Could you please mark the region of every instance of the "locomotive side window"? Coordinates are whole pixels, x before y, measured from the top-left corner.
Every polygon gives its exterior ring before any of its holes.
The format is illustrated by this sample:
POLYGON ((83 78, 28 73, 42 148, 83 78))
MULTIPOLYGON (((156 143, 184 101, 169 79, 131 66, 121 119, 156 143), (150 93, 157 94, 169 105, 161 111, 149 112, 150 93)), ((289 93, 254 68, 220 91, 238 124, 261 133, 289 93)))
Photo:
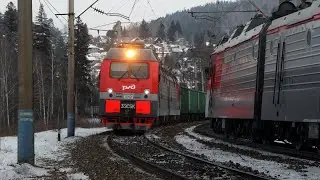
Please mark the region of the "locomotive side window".
POLYGON ((130 66, 130 77, 132 78, 136 78, 143 79, 148 78, 148 64, 146 63, 132 63, 130 66))
POLYGON ((129 66, 128 63, 123 63, 113 62, 112 64, 111 62, 110 75, 111 77, 116 78, 127 78, 128 76, 128 70, 129 66))

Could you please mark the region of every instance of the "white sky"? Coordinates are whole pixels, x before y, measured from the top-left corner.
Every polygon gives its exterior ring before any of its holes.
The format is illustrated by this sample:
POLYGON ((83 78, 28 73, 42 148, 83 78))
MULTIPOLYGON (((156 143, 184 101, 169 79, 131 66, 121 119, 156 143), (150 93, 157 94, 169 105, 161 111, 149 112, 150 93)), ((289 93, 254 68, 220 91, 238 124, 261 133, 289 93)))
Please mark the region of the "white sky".
MULTIPOLYGON (((169 13, 172 13, 178 10, 188 9, 188 8, 216 1, 217 0, 137 0, 137 3, 129 19, 133 22, 142 21, 142 19, 149 20, 155 19, 158 17, 164 16, 169 13), (149 1, 154 10, 155 13, 152 11, 148 2, 149 1)), ((33 16, 35 17, 38 11, 40 2, 44 3, 45 10, 49 18, 53 19, 57 27, 62 28, 68 23, 61 17, 58 17, 61 19, 62 23, 53 15, 49 8, 50 7, 54 13, 58 13, 49 5, 48 1, 61 13, 67 13, 68 7, 68 0, 32 0, 33 4, 33 16)), ((110 9, 112 13, 120 13, 129 16, 130 12, 135 0, 100 0, 93 6, 109 13, 110 9)), ((87 24, 89 28, 100 25, 114 22, 117 20, 124 21, 128 21, 118 17, 112 17, 96 13, 93 9, 89 9, 82 17, 82 20, 87 24)), ((78 15, 91 4, 96 0, 75 0, 75 10, 76 16, 78 15)), ((11 1, 17 6, 17 0, 0 0, 0 12, 4 12, 7 4, 11 1)), ((110 29, 114 25, 108 25, 110 26, 101 27, 101 29, 110 29)), ((90 31, 93 35, 97 35, 97 31, 90 31)))

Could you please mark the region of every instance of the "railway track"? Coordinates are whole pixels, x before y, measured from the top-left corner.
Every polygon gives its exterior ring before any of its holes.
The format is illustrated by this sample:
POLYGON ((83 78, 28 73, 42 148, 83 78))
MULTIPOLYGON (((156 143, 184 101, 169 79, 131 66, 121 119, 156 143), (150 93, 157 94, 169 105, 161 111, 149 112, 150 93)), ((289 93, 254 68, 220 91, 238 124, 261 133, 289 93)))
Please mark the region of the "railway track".
POLYGON ((194 132, 203 135, 210 137, 216 138, 232 144, 245 146, 262 150, 274 153, 286 155, 303 159, 315 161, 320 161, 320 154, 318 153, 311 152, 305 151, 300 151, 292 148, 288 148, 274 145, 260 144, 258 144, 254 143, 247 139, 237 139, 237 140, 225 138, 223 135, 217 134, 213 132, 208 132, 201 129, 204 126, 209 126, 209 124, 202 124, 195 128, 194 132))
POLYGON ((130 160, 134 164, 149 172, 157 175, 165 179, 198 179, 242 179, 246 180, 257 179, 268 180, 273 178, 266 177, 256 174, 251 173, 228 167, 218 163, 211 162, 179 152, 175 150, 164 147, 150 140, 145 136, 122 137, 109 135, 108 140, 108 145, 119 155, 130 160))
POLYGON ((134 164, 153 174, 157 174, 166 179, 186 180, 188 180, 188 178, 186 178, 173 172, 173 171, 167 169, 159 166, 153 163, 151 163, 125 150, 124 150, 118 146, 116 146, 112 140, 113 135, 109 135, 107 139, 107 142, 109 146, 114 152, 123 157, 129 160, 134 164))
POLYGON ((153 145, 153 146, 166 151, 169 152, 177 154, 186 158, 191 159, 200 163, 205 164, 211 166, 222 168, 232 172, 238 174, 245 179, 260 180, 269 180, 273 179, 273 178, 261 176, 261 175, 251 173, 234 168, 226 166, 220 163, 208 161, 191 155, 180 152, 174 149, 169 148, 161 145, 151 140, 145 136, 149 143, 153 145))

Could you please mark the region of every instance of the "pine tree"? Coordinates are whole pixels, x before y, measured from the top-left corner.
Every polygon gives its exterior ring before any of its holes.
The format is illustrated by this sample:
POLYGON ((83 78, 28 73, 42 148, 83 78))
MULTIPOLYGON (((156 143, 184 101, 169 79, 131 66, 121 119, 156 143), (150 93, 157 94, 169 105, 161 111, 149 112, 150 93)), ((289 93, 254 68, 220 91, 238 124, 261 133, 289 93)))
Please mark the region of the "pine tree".
POLYGON ((161 22, 158 29, 157 33, 157 37, 159 37, 163 40, 165 40, 166 37, 165 28, 164 24, 161 22))
POLYGON ((199 33, 196 33, 194 36, 194 44, 196 48, 201 48, 205 46, 205 38, 204 40, 205 33, 203 32, 199 33))
POLYGON ((113 25, 113 29, 116 33, 117 34, 113 34, 118 38, 121 36, 122 30, 121 22, 119 21, 118 20, 114 26, 113 25))
POLYGON ((14 125, 14 121, 12 121, 16 116, 18 101, 17 97, 18 95, 18 91, 17 87, 18 77, 17 68, 18 70, 17 61, 18 61, 17 54, 18 46, 17 48, 18 20, 18 15, 17 10, 14 4, 11 2, 6 6, 6 10, 2 17, 2 34, 0 38, 1 42, 0 63, 0 77, 1 81, 0 86, 0 96, 3 95, 0 99, 0 104, 3 103, 0 107, 4 112, 3 117, 0 118, 4 120, 6 127, 10 128, 14 125), (1 99, 4 100, 1 103, 1 99))
POLYGON ((75 52, 76 65, 75 68, 75 82, 76 86, 77 102, 78 111, 79 113, 84 112, 84 107, 88 104, 91 90, 90 69, 91 71, 90 61, 87 60, 86 55, 88 51, 89 44, 90 38, 88 31, 87 25, 83 23, 81 19, 79 18, 78 18, 76 23, 75 34, 75 45, 76 43, 75 52))
POLYGON ((128 37, 128 33, 125 27, 123 27, 122 34, 121 32, 122 37, 128 37))
POLYGON ((0 11, 0 34, 1 36, 4 35, 4 24, 3 26, 4 22, 4 18, 2 13, 0 11))
POLYGON ((183 34, 181 26, 179 21, 176 21, 175 27, 176 31, 180 37, 181 36, 183 35, 183 34))
POLYGON ((148 23, 144 20, 143 20, 139 28, 139 37, 143 39, 145 39, 151 37, 150 28, 149 30, 148 23))
POLYGON ((35 33, 34 39, 35 37, 34 45, 35 49, 43 53, 44 59, 50 59, 51 53, 50 33, 50 29, 51 29, 50 25, 52 25, 52 20, 48 20, 47 16, 44 10, 43 4, 41 2, 39 9, 38 15, 36 17, 36 22, 34 31, 35 33))
POLYGON ((175 38, 176 26, 174 21, 172 21, 168 30, 167 35, 168 39, 171 41, 175 41, 175 38))
POLYGON ((11 43, 16 44, 15 42, 17 42, 18 23, 18 13, 15 5, 11 2, 9 2, 6 8, 7 8, 6 13, 5 11, 3 19, 4 23, 4 28, 5 34, 7 38, 11 43))
POLYGON ((34 96, 34 108, 35 120, 39 119, 43 120, 43 124, 45 125, 46 129, 49 129, 49 120, 53 123, 53 118, 51 112, 52 102, 51 95, 53 92, 52 90, 53 88, 51 84, 53 76, 51 75, 52 69, 52 61, 53 59, 51 38, 51 29, 53 25, 53 21, 47 18, 47 16, 44 10, 43 4, 40 4, 39 11, 35 19, 33 31, 34 35, 33 38, 33 55, 34 53, 33 68, 34 72, 33 76, 34 96))

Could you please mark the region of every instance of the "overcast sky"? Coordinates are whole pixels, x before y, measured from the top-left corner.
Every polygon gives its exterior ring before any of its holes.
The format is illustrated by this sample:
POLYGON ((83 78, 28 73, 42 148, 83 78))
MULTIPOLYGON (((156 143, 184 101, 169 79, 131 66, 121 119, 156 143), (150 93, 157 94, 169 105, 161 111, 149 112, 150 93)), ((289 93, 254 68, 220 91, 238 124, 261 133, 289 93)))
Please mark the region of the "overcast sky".
MULTIPOLYGON (((166 14, 174 12, 178 10, 188 9, 188 8, 199 5, 203 5, 210 2, 214 2, 217 0, 137 0, 136 5, 130 17, 131 22, 142 21, 142 19, 151 20, 161 16, 165 16, 166 14), (155 10, 153 12, 149 5, 155 10)), ((38 11, 40 2, 44 3, 46 14, 47 12, 48 17, 54 19, 55 25, 60 28, 63 28, 67 23, 62 17, 56 18, 50 10, 51 8, 54 13, 56 13, 54 9, 50 6, 49 2, 61 13, 67 13, 68 7, 68 0, 33 0, 33 16, 35 17, 38 11)), ((94 6, 106 12, 120 13, 129 16, 130 12, 135 0, 100 0, 94 6)), ((113 23, 117 20, 124 21, 128 21, 118 17, 112 17, 104 15, 99 14, 94 11, 90 9, 82 16, 82 20, 87 24, 89 28, 109 23, 113 23)), ((75 11, 76 15, 78 15, 91 4, 96 0, 75 0, 75 11)), ((0 12, 4 12, 7 4, 11 1, 17 5, 17 0, 0 0, 0 12)), ((106 29, 110 29, 113 25, 101 27, 101 28, 106 29)), ((97 31, 90 31, 90 34, 97 35, 97 31)))

